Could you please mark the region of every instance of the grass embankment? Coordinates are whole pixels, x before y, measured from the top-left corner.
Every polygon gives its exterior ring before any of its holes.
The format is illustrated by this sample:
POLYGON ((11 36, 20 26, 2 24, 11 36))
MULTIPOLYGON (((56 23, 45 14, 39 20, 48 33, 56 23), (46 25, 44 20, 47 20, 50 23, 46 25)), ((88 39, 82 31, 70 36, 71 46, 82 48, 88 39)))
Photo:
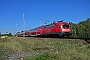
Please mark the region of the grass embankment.
POLYGON ((18 37, 10 37, 2 39, 0 37, 0 60, 3 60, 8 59, 8 55, 16 52, 25 51, 35 52, 38 51, 38 52, 40 51, 44 51, 48 50, 48 52, 44 52, 37 55, 26 56, 25 55, 24 60, 89 60, 90 58, 90 46, 85 42, 80 41, 64 40, 55 39, 47 38, 38 38, 30 37, 26 38, 18 37))

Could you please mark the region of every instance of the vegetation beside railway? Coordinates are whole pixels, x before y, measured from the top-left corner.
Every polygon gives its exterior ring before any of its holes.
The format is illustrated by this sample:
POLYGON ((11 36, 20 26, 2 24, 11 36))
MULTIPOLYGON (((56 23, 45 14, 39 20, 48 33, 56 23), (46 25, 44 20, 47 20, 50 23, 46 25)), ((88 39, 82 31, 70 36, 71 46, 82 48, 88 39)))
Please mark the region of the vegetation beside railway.
MULTIPOLYGON (((12 54, 14 55, 12 56, 19 54, 19 52, 27 51, 25 53, 22 53, 26 56, 21 55, 20 57, 18 57, 19 60, 21 57, 25 60, 89 60, 90 58, 90 45, 84 41, 82 40, 77 40, 67 39, 69 40, 65 39, 67 40, 62 39, 52 38, 45 38, 29 37, 24 37, 26 38, 20 37, 5 37, 7 38, 3 38, 1 39, 0 37, 0 60, 7 60, 11 57, 12 58, 14 58, 9 55, 12 54), (27 55, 26 53, 27 52, 27 55), (16 54, 13 54, 14 53, 16 54)), ((15 57, 17 58, 17 56, 15 57)))
POLYGON ((76 37, 83 38, 90 38, 90 18, 87 18, 87 19, 76 24, 71 22, 70 23, 72 34, 71 38, 72 37, 74 37, 78 38, 76 37))

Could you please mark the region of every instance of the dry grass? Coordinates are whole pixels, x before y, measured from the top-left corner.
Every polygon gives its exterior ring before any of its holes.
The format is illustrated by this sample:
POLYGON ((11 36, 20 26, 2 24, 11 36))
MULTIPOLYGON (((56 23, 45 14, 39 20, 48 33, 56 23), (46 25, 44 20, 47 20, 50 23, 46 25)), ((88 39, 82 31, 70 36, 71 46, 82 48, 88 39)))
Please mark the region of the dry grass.
POLYGON ((58 39, 44 38, 26 37, 28 38, 16 37, 7 37, 9 38, 1 39, 0 40, 0 53, 1 57, 0 55, 0 60, 3 59, 5 60, 9 54, 14 53, 18 51, 28 51, 33 52, 37 51, 50 50, 52 49, 53 50, 52 52, 48 52, 40 54, 37 56, 31 55, 33 56, 24 57, 25 60, 89 60, 90 58, 90 47, 87 43, 78 41, 66 40, 64 41, 63 39, 62 41, 58 39), (84 46, 86 47, 81 47, 84 46))

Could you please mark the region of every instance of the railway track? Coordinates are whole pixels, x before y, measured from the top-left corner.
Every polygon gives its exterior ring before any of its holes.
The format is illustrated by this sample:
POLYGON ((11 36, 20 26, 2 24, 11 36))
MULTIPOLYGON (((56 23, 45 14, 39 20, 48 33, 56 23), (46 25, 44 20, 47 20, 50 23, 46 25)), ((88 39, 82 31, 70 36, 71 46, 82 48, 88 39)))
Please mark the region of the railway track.
MULTIPOLYGON (((73 40, 84 41, 89 44, 90 44, 90 38, 69 38, 57 37, 42 37, 45 38, 50 38, 63 40, 71 40, 72 39, 73 40)), ((33 36, 37 38, 43 38, 39 36, 37 36, 39 37, 33 36)))
POLYGON ((90 44, 90 38, 69 38, 72 39, 78 39, 83 40, 89 44, 90 44))
POLYGON ((72 38, 70 37, 66 38, 58 36, 53 37, 55 36, 52 37, 48 36, 47 37, 35 36, 30 36, 28 37, 40 38, 49 38, 54 39, 67 40, 71 40, 72 39, 73 40, 84 41, 89 44, 90 44, 90 38, 72 38))

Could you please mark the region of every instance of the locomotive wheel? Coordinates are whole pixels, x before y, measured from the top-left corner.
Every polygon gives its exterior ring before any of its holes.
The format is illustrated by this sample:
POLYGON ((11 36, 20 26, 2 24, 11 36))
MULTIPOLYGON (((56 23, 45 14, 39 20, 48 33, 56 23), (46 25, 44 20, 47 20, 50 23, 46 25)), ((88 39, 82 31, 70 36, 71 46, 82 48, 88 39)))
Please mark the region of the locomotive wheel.
POLYGON ((68 35, 64 35, 65 38, 68 38, 70 36, 68 35))
POLYGON ((43 37, 41 38, 45 38, 47 36, 45 35, 40 35, 43 37))

